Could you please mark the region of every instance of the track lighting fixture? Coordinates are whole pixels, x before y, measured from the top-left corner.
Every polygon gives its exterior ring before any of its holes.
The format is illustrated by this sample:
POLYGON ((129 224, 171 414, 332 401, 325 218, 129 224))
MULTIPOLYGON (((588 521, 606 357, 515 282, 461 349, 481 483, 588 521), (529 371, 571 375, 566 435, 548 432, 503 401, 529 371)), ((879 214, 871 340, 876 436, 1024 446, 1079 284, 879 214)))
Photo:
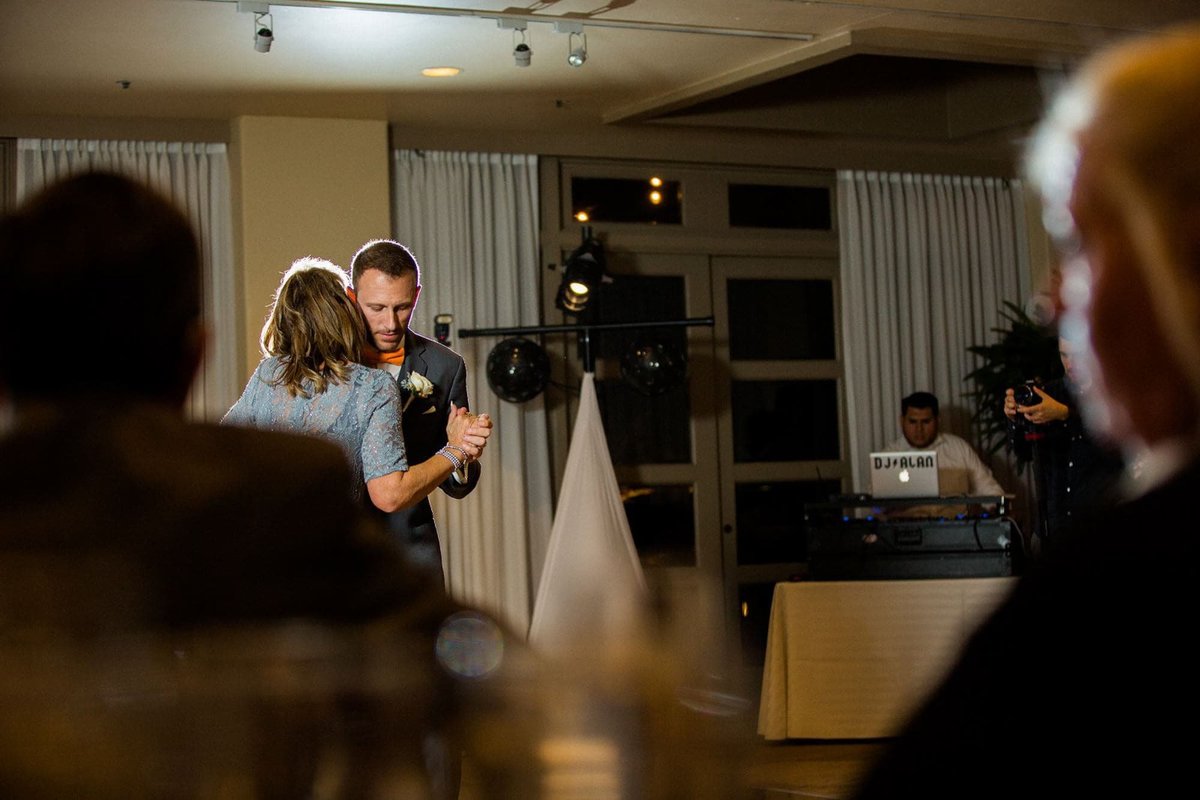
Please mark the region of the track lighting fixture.
POLYGON ((255 14, 254 25, 254 48, 256 52, 263 53, 269 53, 273 42, 273 19, 269 11, 255 14))
POLYGON ((569 53, 567 58, 567 62, 570 66, 578 68, 582 66, 587 60, 587 53, 586 34, 571 32, 568 41, 569 53))
POLYGON ((531 66, 532 50, 526 38, 527 25, 524 20, 500 17, 497 21, 499 28, 512 30, 514 45, 513 52, 514 64, 518 67, 527 67, 531 66))
POLYGON ((528 67, 531 65, 532 51, 528 44, 524 40, 515 46, 513 51, 514 63, 518 67, 528 67))
POLYGON ((579 68, 587 61, 587 44, 583 24, 576 20, 559 20, 555 22, 556 32, 568 34, 568 50, 567 63, 573 67, 579 68))

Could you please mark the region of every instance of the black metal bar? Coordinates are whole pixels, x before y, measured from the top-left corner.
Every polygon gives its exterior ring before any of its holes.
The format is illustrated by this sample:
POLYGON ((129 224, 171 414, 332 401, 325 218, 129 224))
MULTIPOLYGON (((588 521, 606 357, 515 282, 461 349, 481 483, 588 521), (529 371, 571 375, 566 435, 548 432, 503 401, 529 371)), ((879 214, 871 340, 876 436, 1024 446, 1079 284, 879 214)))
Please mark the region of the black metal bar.
POLYGON ((586 329, 578 333, 579 342, 582 349, 582 355, 585 372, 595 373, 595 356, 592 348, 591 333, 591 329, 586 329))
POLYGON ((594 331, 662 327, 712 326, 716 323, 712 316, 701 318, 689 318, 678 320, 618 323, 557 325, 522 326, 495 328, 459 329, 457 333, 460 338, 467 338, 487 336, 500 336, 514 334, 587 332, 594 331))

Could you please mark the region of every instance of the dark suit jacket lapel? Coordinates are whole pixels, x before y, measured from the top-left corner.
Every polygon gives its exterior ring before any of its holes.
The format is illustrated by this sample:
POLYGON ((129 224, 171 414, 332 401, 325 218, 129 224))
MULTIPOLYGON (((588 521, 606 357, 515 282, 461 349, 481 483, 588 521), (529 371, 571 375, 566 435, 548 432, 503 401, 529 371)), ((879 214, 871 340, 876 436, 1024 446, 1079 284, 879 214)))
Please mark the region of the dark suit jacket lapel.
POLYGON ((414 371, 428 378, 429 367, 426 359, 424 340, 414 336, 409 330, 405 338, 405 358, 400 375, 401 380, 407 377, 410 373, 414 371))
MULTIPOLYGON (((427 359, 425 342, 422 338, 415 336, 410 332, 406 332, 405 343, 405 359, 397 378, 402 390, 402 399, 409 408, 426 406, 434 400, 433 396, 426 398, 413 398, 411 404, 409 400, 410 393, 404 387, 411 373, 418 373, 430 380, 435 380, 429 376, 429 364, 427 359)), ((416 413, 422 413, 424 409, 418 409, 416 413)))

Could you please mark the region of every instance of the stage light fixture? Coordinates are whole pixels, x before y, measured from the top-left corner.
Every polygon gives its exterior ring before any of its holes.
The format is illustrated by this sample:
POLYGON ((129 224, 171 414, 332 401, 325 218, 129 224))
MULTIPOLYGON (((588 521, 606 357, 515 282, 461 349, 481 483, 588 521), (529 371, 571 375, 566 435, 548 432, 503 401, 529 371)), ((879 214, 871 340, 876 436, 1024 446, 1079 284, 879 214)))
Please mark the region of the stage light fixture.
POLYGON ((261 14, 255 13, 254 28, 255 31, 253 40, 255 51, 261 53, 269 53, 273 42, 273 20, 269 11, 261 14))
POLYGON ((603 248, 599 241, 592 237, 590 227, 584 227, 583 232, 583 243, 568 256, 563 267, 563 277, 556 298, 556 306, 565 312, 572 314, 580 314, 585 310, 596 290, 605 280, 605 257, 603 248))
POLYGON ((587 60, 587 53, 586 34, 573 32, 569 34, 568 44, 569 52, 566 62, 571 66, 577 68, 582 66, 587 60))
POLYGON ((495 346, 489 354, 486 364, 486 377, 491 390, 508 402, 521 403, 534 398, 546 388, 550 374, 550 361, 543 348, 533 341, 521 337, 507 338, 495 346))

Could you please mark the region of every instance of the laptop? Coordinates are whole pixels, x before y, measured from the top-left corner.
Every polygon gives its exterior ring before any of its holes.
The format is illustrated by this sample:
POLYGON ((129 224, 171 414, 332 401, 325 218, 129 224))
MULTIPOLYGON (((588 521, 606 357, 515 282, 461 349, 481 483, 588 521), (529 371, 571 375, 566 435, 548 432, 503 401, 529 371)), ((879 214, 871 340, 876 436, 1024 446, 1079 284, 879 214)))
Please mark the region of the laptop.
POLYGON ((877 498, 891 499, 896 498, 939 497, 937 455, 936 451, 885 451, 870 453, 870 475, 872 495, 877 498))

